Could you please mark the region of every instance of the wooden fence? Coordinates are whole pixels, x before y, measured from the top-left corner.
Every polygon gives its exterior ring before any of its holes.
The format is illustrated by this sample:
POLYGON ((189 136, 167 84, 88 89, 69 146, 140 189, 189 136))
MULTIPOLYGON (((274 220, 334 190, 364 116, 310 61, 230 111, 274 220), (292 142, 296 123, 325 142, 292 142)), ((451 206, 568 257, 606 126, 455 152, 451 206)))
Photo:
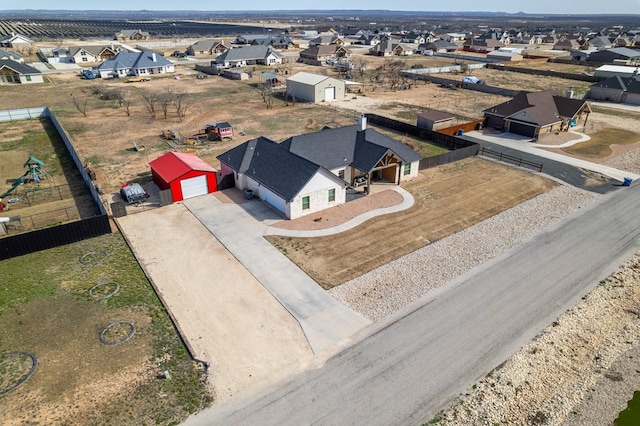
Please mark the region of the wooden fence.
POLYGON ((420 170, 453 162, 469 157, 477 155, 479 149, 479 145, 473 142, 450 135, 441 133, 427 129, 419 128, 419 127, 375 114, 365 114, 369 122, 414 136, 429 142, 449 148, 452 151, 435 156, 422 159, 419 166, 420 170))

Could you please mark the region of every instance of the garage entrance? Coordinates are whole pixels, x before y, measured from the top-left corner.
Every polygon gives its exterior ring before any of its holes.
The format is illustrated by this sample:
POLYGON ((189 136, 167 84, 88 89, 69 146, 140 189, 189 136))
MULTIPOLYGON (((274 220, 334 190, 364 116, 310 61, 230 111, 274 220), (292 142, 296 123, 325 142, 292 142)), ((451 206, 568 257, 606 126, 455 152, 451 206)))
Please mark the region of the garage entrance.
POLYGON ((509 126, 509 132, 529 137, 534 137, 536 129, 534 126, 528 125, 521 123, 511 122, 509 126))
POLYGON ((195 177, 186 179, 180 181, 181 190, 182 190, 183 199, 186 199, 198 196, 207 194, 208 192, 207 179, 206 175, 203 175, 195 177))
POLYGON ((336 97, 335 92, 335 87, 326 87, 324 91, 325 95, 324 96, 324 100, 326 101, 330 101, 335 100, 336 97))

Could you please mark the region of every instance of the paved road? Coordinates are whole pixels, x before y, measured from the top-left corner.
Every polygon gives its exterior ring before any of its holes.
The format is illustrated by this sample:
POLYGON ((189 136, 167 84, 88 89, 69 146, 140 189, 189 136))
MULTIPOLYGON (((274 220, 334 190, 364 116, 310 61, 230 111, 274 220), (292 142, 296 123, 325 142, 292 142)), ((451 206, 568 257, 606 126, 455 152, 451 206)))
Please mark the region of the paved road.
POLYGON ((640 185, 633 185, 604 197, 600 203, 571 216, 527 242, 475 270, 382 323, 373 325, 357 344, 328 361, 322 368, 305 373, 286 385, 254 397, 234 400, 187 419, 186 425, 235 424, 291 425, 310 424, 369 424, 373 425, 418 424, 430 420, 437 411, 502 362, 570 307, 640 248, 640 217, 635 209, 640 205, 640 185))

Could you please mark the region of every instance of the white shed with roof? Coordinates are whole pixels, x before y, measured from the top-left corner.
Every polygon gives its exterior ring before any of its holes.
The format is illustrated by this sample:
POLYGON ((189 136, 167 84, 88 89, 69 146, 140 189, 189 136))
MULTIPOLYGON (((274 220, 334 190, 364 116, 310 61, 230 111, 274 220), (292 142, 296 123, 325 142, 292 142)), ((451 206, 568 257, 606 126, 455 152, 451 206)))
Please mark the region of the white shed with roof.
POLYGON ((307 101, 317 103, 325 101, 343 100, 345 95, 345 82, 331 77, 305 72, 300 72, 287 79, 287 95, 293 96, 298 100, 307 101))

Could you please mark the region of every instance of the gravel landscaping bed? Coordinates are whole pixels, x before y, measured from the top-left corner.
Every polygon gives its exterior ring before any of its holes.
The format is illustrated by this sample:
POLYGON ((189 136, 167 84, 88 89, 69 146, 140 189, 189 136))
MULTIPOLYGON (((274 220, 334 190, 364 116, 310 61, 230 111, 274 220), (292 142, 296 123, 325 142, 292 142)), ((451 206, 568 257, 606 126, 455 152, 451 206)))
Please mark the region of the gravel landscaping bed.
POLYGON ((531 237, 550 225, 557 222, 570 213, 588 205, 598 199, 599 195, 567 186, 561 186, 490 218, 463 231, 443 239, 334 288, 328 291, 332 296, 369 319, 375 321, 399 310, 404 306, 431 291, 441 287, 475 267, 482 264, 531 237))

